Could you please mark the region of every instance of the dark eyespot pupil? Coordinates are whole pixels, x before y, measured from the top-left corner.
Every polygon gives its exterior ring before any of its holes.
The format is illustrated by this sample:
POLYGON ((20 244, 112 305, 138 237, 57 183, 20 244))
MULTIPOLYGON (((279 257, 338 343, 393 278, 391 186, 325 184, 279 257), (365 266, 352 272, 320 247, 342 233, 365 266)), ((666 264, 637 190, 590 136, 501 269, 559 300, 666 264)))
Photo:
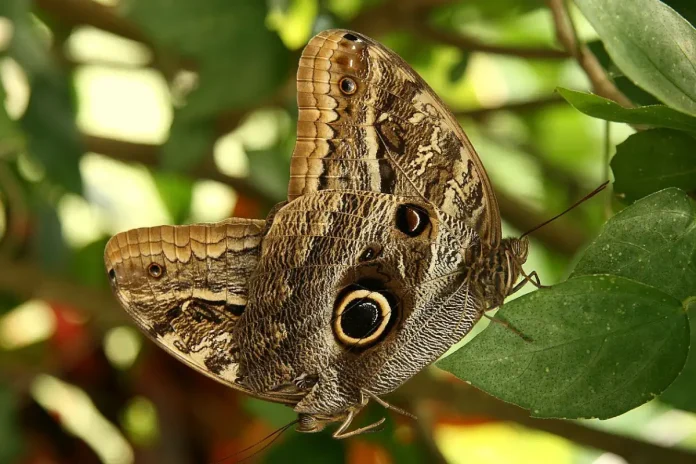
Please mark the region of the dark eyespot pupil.
POLYGON ((355 92, 356 88, 356 82, 349 78, 343 78, 340 83, 340 87, 343 93, 347 94, 351 94, 355 92))
POLYGON ((362 339, 368 337, 376 331, 380 324, 382 317, 378 304, 372 300, 368 299, 361 299, 349 304, 341 316, 341 328, 345 335, 357 339, 362 339))
POLYGON ((430 222, 429 217, 426 211, 420 207, 415 205, 400 205, 397 211, 396 220, 397 228, 408 236, 414 237, 420 235, 425 229, 430 222))
POLYGON ((371 247, 367 247, 362 253, 359 258, 359 261, 368 261, 373 259, 377 257, 380 251, 378 248, 371 247))
POLYGON ((225 309, 237 317, 242 315, 245 309, 245 305, 233 304, 226 304, 225 309))
POLYGON ((345 33, 343 37, 344 38, 347 40, 352 41, 357 41, 358 39, 359 38, 350 33, 345 33))
POLYGON ((160 265, 156 263, 151 263, 148 267, 148 273, 154 278, 160 278, 164 273, 164 268, 160 265))
POLYGON ((114 269, 113 268, 108 271, 109 280, 114 281, 116 280, 116 274, 114 269))

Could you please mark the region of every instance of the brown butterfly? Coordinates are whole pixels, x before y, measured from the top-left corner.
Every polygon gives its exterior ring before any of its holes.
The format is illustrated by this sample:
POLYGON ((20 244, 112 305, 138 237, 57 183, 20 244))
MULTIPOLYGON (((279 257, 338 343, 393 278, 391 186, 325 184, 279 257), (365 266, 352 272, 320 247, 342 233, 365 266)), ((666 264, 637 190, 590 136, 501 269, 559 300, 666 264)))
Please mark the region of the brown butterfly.
POLYGON ((501 239, 500 212, 486 172, 458 122, 429 86, 395 53, 364 35, 344 30, 328 30, 311 39, 301 56, 297 78, 299 116, 296 146, 292 157, 288 201, 277 205, 266 220, 229 219, 220 223, 136 229, 116 235, 106 247, 105 262, 115 295, 137 323, 157 343, 180 360, 212 378, 256 397, 289 405, 299 414, 298 431, 315 433, 334 421, 341 424, 332 436, 342 438, 377 428, 383 420, 348 432, 352 419, 370 400, 404 413, 380 399, 425 367, 468 333, 485 311, 500 306, 521 274, 528 280, 521 267, 527 256, 527 239, 501 239))

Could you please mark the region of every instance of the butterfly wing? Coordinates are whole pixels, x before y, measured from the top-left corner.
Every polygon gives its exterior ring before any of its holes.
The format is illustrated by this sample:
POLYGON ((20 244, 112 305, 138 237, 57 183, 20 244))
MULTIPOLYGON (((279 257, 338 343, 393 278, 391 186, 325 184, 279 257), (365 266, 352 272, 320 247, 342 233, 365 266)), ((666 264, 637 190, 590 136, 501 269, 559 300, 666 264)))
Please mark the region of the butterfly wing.
POLYGON ((289 200, 314 191, 327 189, 369 191, 423 198, 447 214, 463 221, 470 228, 477 231, 482 240, 493 245, 500 241, 501 230, 498 206, 489 180, 478 156, 456 119, 430 87, 395 53, 364 35, 344 30, 329 30, 314 36, 302 53, 297 78, 299 115, 296 146, 292 157, 289 190, 289 200))
POLYGON ((298 401, 273 395, 258 395, 239 385, 237 377, 238 365, 234 357, 239 343, 232 336, 233 330, 247 303, 247 280, 257 263, 265 221, 232 218, 219 223, 184 226, 166 226, 135 229, 117 234, 108 242, 105 252, 105 263, 114 293, 129 314, 143 331, 168 352, 186 364, 218 381, 251 394, 274 401, 292 403, 298 401))

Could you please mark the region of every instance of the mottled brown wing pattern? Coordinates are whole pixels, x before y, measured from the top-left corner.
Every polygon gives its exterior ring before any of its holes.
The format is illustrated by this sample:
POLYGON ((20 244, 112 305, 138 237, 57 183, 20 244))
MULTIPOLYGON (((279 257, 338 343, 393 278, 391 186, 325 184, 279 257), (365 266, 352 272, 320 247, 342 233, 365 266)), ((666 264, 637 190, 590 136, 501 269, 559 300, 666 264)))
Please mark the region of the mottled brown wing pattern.
POLYGON ((238 320, 244 311, 248 300, 247 280, 257 263, 265 221, 233 218, 219 223, 181 226, 166 226, 135 229, 115 235, 108 243, 105 252, 105 263, 114 292, 123 306, 141 328, 163 348, 193 368, 223 383, 248 392, 237 384, 236 342, 232 335, 238 320))
POLYGON ((424 198, 449 215, 462 221, 477 232, 485 244, 498 245, 501 233, 498 208, 494 193, 479 158, 455 118, 428 85, 394 52, 362 35, 344 30, 329 30, 319 34, 310 41, 301 57, 297 78, 299 115, 296 147, 293 154, 288 196, 290 200, 304 194, 323 189, 346 190, 361 190, 424 198))

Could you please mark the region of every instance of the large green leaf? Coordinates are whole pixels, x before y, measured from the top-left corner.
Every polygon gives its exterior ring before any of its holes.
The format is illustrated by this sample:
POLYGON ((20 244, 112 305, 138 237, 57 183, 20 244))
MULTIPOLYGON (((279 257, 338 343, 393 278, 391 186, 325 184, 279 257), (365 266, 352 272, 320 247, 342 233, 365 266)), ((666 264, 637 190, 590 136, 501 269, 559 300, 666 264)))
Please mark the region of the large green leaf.
POLYGON ((601 37, 611 58, 626 76, 670 106, 684 112, 696 115, 696 46, 696 29, 671 8, 658 0, 611 1, 601 0, 575 0, 575 2, 601 37))
POLYGON ((173 2, 166 0, 130 1, 124 4, 125 14, 143 28, 155 43, 195 61, 199 79, 197 88, 186 97, 186 105, 176 112, 173 128, 182 133, 170 135, 180 141, 187 141, 189 128, 195 137, 196 144, 168 143, 162 153, 164 166, 183 169, 192 167, 213 143, 214 131, 201 131, 201 125, 213 128, 213 118, 223 110, 240 110, 256 104, 272 95, 289 77, 290 55, 277 35, 266 27, 266 1, 203 0, 196 2, 173 2))
POLYGON ((667 189, 649 196, 621 211, 608 221, 600 235, 586 249, 571 275, 573 277, 602 273, 621 276, 653 286, 681 301, 696 295, 696 218, 693 204, 684 193, 677 189, 667 189))
MULTIPOLYGON (((682 301, 691 322, 691 347, 696 346, 696 269, 696 216, 693 204, 684 193, 676 189, 667 189, 644 198, 619 213, 607 223, 603 232, 586 250, 577 265, 572 276, 577 276, 601 272, 608 272, 652 285, 682 301)), ((696 386, 696 351, 692 347, 682 373, 660 398, 677 407, 696 412, 696 397, 693 393, 696 386)))
POLYGON ((695 138, 682 132, 666 129, 656 129, 640 132, 632 135, 625 141, 617 146, 616 154, 612 160, 611 165, 615 178, 614 188, 616 193, 624 196, 626 201, 631 202, 657 191, 670 187, 677 187, 687 191, 696 190, 696 152, 694 152, 695 138))
POLYGON ((572 279, 548 289, 543 289, 504 304, 497 316, 505 320, 533 341, 526 341, 501 324, 492 324, 463 348, 438 362, 439 366, 495 396, 528 409, 537 417, 582 418, 608 418, 621 414, 650 400, 667 388, 681 371, 687 355, 689 343, 689 329, 687 317, 680 301, 652 287, 620 277, 610 276, 585 276, 572 279))
POLYGON ((597 118, 615 122, 663 127, 696 133, 696 117, 690 116, 664 105, 655 105, 632 108, 625 108, 613 101, 596 95, 558 87, 557 91, 576 109, 587 115, 597 118))

